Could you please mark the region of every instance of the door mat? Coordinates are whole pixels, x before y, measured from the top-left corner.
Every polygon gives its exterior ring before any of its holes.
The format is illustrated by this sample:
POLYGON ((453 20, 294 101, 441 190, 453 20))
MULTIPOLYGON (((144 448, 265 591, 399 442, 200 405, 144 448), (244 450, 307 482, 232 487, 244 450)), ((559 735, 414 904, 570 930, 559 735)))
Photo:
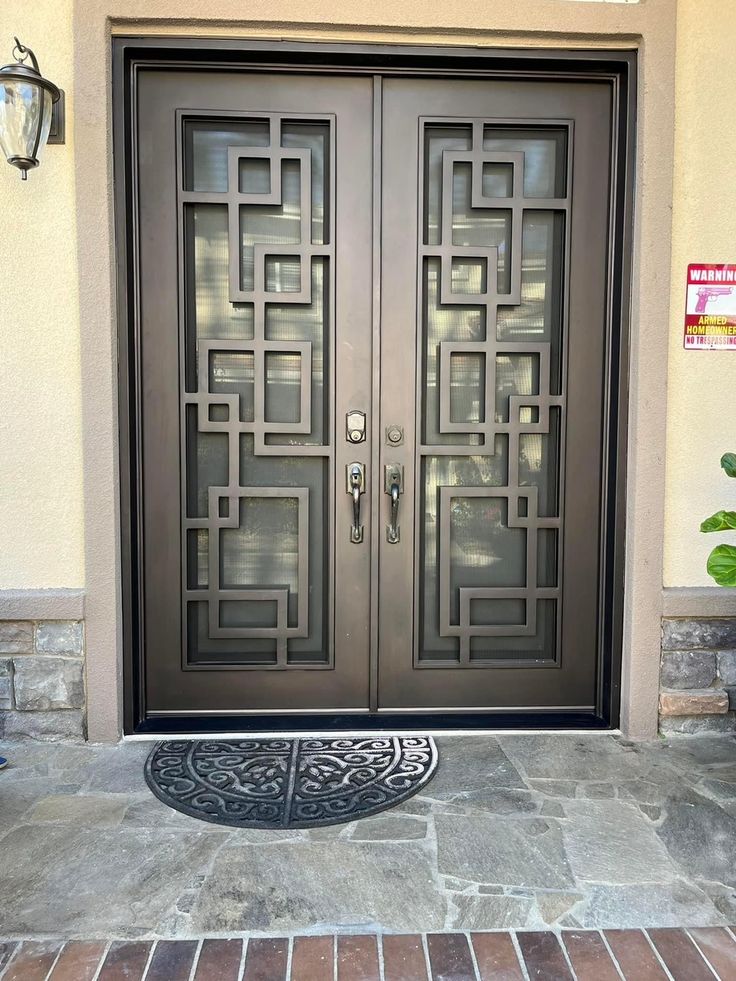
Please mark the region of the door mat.
POLYGON ((318 827, 349 822, 387 809, 417 793, 433 776, 439 759, 433 738, 425 736, 393 736, 376 738, 322 738, 167 741, 156 744, 145 763, 145 777, 152 792, 168 806, 201 820, 230 826, 269 829, 318 827))

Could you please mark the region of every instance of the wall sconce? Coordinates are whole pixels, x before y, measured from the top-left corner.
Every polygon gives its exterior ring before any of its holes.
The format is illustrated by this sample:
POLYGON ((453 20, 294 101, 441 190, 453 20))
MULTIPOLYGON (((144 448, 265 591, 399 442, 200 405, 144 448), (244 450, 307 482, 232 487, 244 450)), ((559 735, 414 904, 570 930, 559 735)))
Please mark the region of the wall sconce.
MULTIPOLYGON (((27 180, 27 171, 38 166, 40 152, 48 140, 52 122, 53 108, 61 99, 62 93, 54 84, 41 75, 36 57, 31 49, 24 46, 16 37, 12 54, 16 62, 0 68, 0 145, 9 163, 20 170, 22 179, 27 180)), ((60 119, 56 127, 60 129, 60 119)))

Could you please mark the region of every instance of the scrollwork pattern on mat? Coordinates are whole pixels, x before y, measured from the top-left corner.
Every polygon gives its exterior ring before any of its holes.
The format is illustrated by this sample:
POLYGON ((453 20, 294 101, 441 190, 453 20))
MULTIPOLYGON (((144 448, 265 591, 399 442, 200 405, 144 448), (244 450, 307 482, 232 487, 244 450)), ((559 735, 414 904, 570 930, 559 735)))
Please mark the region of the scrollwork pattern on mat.
POLYGON ((158 743, 146 762, 146 780, 156 796, 173 808, 206 821, 236 826, 265 828, 306 827, 347 822, 382 810, 416 793, 432 776, 438 761, 435 742, 427 736, 384 736, 375 738, 267 739, 189 741, 175 740, 158 743))

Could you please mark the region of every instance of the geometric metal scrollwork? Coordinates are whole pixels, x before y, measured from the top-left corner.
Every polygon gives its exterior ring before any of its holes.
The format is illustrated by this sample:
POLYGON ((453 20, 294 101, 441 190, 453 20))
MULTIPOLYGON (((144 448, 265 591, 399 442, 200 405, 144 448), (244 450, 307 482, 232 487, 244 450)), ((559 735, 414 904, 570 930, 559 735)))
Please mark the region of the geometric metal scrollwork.
MULTIPOLYGON (((312 302, 312 259, 332 256, 334 236, 325 231, 324 244, 313 242, 312 151, 307 147, 282 146, 282 120, 301 122, 315 117, 261 113, 234 118, 249 122, 268 122, 268 146, 231 145, 227 147, 227 190, 217 191, 179 190, 180 206, 217 204, 227 206, 228 248, 228 302, 253 308, 253 337, 198 338, 196 354, 196 391, 182 391, 182 414, 188 405, 196 407, 197 432, 227 435, 227 486, 209 486, 207 517, 184 516, 185 542, 188 529, 205 529, 208 535, 208 575, 206 588, 184 589, 184 624, 188 602, 208 602, 208 638, 272 638, 276 644, 276 660, 254 663, 258 669, 288 667, 287 639, 309 636, 309 487, 290 486, 241 486, 241 434, 252 434, 254 457, 330 457, 329 444, 268 442, 269 434, 307 436, 314 430, 311 416, 313 356, 312 341, 268 339, 266 329, 268 304, 309 306, 312 302), (295 500, 298 526, 297 623, 288 625, 289 586, 226 588, 220 581, 220 530, 240 528, 240 503, 243 498, 295 500), (299 242, 290 244, 255 242, 253 246, 253 288, 244 288, 241 219, 249 207, 283 208, 282 169, 287 160, 299 163, 299 242), (290 421, 269 418, 267 394, 269 356, 298 356, 300 384, 298 419, 290 421), (240 395, 211 391, 216 355, 235 354, 252 357, 253 406, 246 419, 240 395), (221 603, 238 600, 270 604, 277 612, 274 626, 222 626, 221 603), (241 161, 264 161, 268 171, 268 190, 241 190, 241 161), (285 261, 298 267, 298 289, 275 289, 269 286, 269 263, 285 261)), ((330 178, 323 192, 332 214, 333 168, 324 167, 330 178)), ((330 145, 335 137, 331 118, 320 116, 319 123, 330 128, 330 145)), ((325 323, 323 342, 328 343, 328 331, 325 323)))
MULTIPOLYGON (((568 213, 570 197, 524 197, 525 152, 484 149, 484 134, 493 132, 493 124, 487 120, 431 120, 431 125, 463 124, 473 131, 470 149, 463 150, 443 149, 440 174, 441 198, 437 244, 420 244, 420 256, 437 262, 439 273, 437 300, 440 307, 464 306, 485 309, 485 336, 481 339, 439 341, 437 346, 438 434, 477 435, 478 441, 421 445, 419 456, 483 457, 495 455, 497 434, 507 434, 508 471, 505 486, 442 486, 438 487, 437 534, 438 633, 442 637, 459 637, 459 666, 479 667, 494 661, 471 658, 471 637, 533 637, 537 630, 537 600, 559 598, 561 585, 538 585, 538 530, 561 528, 561 515, 538 514, 538 487, 519 484, 520 438, 523 434, 550 435, 551 408, 559 415, 560 432, 564 431, 564 393, 552 394, 550 386, 551 344, 546 342, 498 340, 498 310, 522 304, 522 236, 524 211, 568 213), (526 582, 522 585, 453 587, 451 580, 451 536, 453 501, 476 498, 506 500, 507 529, 523 529, 526 539, 524 562, 526 582), (470 167, 470 208, 504 212, 510 223, 502 261, 508 265, 506 292, 499 291, 499 248, 495 246, 460 245, 453 242, 453 192, 456 166, 470 167), (483 376, 481 404, 473 422, 452 420, 451 366, 453 357, 473 355, 481 360, 483 376), (507 420, 496 413, 498 358, 521 355, 533 358, 537 364, 538 384, 536 393, 509 395, 507 420), (472 604, 479 600, 522 600, 525 613, 521 622, 478 623, 472 619, 472 604), (453 262, 480 264, 485 272, 478 292, 453 291, 453 262), (502 198, 483 194, 484 164, 511 170, 510 193, 502 198), (453 605, 453 588, 458 589, 453 605)), ((437 666, 437 659, 423 661, 421 654, 416 666, 437 666)))

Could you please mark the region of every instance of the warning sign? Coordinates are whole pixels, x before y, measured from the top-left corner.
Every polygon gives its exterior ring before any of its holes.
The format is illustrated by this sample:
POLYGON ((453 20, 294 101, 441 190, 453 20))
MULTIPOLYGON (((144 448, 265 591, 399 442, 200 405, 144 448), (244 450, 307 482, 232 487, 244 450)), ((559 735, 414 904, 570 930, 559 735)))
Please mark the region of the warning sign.
POLYGON ((688 266, 684 345, 685 349, 711 350, 736 349, 736 264, 692 264, 688 266))

